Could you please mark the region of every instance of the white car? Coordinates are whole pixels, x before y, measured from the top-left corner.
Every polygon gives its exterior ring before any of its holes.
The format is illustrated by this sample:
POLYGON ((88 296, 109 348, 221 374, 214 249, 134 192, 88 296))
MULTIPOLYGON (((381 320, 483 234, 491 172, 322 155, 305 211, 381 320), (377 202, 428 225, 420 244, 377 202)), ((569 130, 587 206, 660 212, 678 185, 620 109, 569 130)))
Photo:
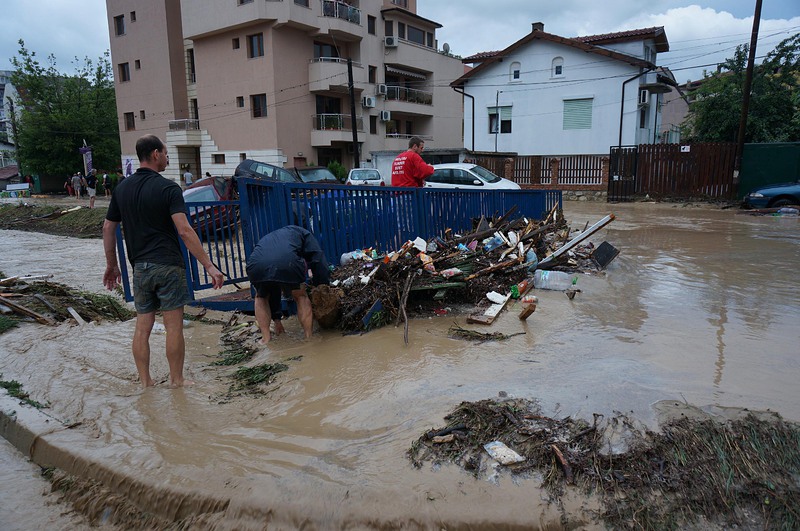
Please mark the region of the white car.
POLYGON ((466 163, 447 163, 434 165, 435 172, 425 180, 425 187, 429 188, 485 190, 490 189, 502 189, 517 190, 522 189, 518 184, 500 177, 478 165, 466 163))
POLYGON ((345 184, 350 185, 384 186, 385 184, 380 173, 377 169, 369 168, 353 168, 349 173, 345 184))

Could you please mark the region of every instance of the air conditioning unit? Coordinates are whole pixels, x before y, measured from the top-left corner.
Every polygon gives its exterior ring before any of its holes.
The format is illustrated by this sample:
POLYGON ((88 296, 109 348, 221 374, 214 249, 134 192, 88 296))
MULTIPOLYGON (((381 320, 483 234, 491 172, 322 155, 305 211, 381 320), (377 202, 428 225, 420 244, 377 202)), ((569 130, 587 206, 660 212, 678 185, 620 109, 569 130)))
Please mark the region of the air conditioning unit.
POLYGON ((398 45, 398 41, 397 37, 391 36, 387 36, 385 37, 384 38, 384 46, 387 48, 396 48, 398 45))
POLYGON ((377 94, 386 96, 388 92, 388 88, 386 84, 378 84, 377 87, 377 94))
POLYGON ((363 96, 362 99, 362 107, 367 108, 371 108, 375 107, 376 103, 376 98, 373 96, 363 96))
POLYGON ((391 111, 387 111, 383 110, 385 111, 380 111, 380 119, 382 122, 386 122, 391 120, 391 111))
POLYGON ((646 105, 649 103, 649 99, 650 93, 646 90, 640 90, 639 95, 639 104, 642 105, 646 105))

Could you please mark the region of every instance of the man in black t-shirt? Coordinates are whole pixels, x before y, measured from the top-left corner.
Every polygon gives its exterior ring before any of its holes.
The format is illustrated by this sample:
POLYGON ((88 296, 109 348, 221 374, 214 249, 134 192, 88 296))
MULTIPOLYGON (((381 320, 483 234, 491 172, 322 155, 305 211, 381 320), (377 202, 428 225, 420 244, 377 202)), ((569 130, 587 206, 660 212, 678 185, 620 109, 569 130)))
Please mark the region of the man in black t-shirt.
POLYGON ((97 175, 96 177, 97 171, 96 169, 92 169, 87 175, 85 179, 86 183, 87 191, 90 200, 89 209, 94 208, 95 198, 96 200, 97 175))
POLYGON ((212 280, 215 290, 223 285, 223 275, 213 264, 204 250, 198 237, 188 221, 181 186, 159 174, 168 166, 167 150, 162 141, 154 135, 147 135, 137 140, 136 147, 140 168, 116 187, 109 206, 103 228, 103 236, 106 265, 103 281, 108 290, 113 290, 122 279, 116 253, 116 229, 122 222, 127 253, 134 272, 133 279, 134 301, 137 317, 132 347, 134 359, 143 388, 155 385, 149 370, 150 353, 149 340, 157 309, 161 311, 166 332, 166 354, 170 371, 170 387, 179 387, 191 383, 183 377, 185 350, 183 330, 183 308, 189 299, 184 258, 180 248, 179 237, 193 256, 201 263, 212 280))

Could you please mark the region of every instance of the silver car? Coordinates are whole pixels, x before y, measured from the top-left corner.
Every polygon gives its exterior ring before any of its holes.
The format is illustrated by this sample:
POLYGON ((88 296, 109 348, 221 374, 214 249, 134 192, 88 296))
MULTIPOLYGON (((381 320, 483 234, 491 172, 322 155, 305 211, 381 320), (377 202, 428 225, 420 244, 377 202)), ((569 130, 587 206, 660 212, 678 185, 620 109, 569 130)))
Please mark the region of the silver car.
POLYGON ((357 168, 350 170, 350 171, 345 184, 350 185, 384 186, 385 184, 380 173, 377 169, 369 168, 357 168))
POLYGON ((425 180, 425 187, 429 188, 485 190, 490 189, 502 189, 517 190, 521 188, 518 184, 500 177, 480 166, 468 163, 447 163, 434 165, 435 172, 425 180))

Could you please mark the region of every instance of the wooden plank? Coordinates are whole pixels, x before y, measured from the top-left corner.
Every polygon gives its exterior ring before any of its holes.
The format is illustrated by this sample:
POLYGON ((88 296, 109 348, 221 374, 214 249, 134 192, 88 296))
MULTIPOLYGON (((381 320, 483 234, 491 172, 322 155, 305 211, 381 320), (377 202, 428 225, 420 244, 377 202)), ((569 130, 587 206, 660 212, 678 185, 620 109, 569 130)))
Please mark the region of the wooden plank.
POLYGON ((38 322, 42 324, 53 325, 54 323, 51 319, 25 307, 21 305, 15 303, 4 297, 0 297, 0 303, 13 309, 18 313, 28 316, 32 317, 38 322))
POLYGON ((539 266, 540 268, 555 260, 560 256, 568 251, 587 238, 607 225, 616 218, 613 213, 606 216, 592 226, 582 232, 577 236, 568 242, 551 255, 540 261, 539 266))
POLYGON ((85 325, 86 321, 80 316, 75 309, 71 307, 67 307, 67 310, 70 314, 76 321, 79 325, 85 325))
POLYGON ((511 297, 510 291, 505 297, 502 303, 494 303, 481 314, 473 314, 468 316, 466 322, 472 324, 480 324, 489 325, 493 323, 493 322, 509 301, 511 297))

